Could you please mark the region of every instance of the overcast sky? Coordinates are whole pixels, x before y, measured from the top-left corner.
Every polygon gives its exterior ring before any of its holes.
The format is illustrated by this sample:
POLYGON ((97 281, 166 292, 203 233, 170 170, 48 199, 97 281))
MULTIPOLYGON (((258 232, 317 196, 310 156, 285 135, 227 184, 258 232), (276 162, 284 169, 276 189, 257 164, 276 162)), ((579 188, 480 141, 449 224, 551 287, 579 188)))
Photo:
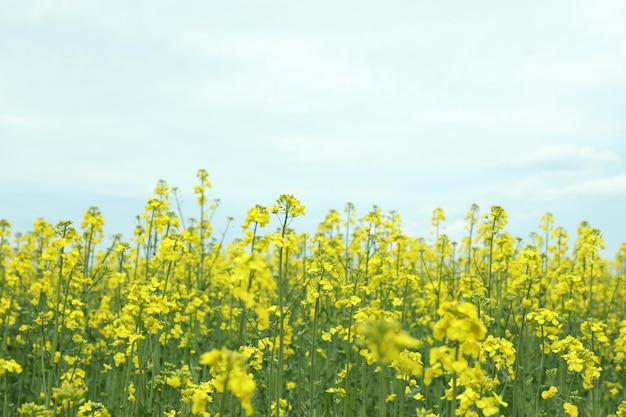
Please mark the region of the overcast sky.
POLYGON ((385 212, 398 211, 407 234, 429 238, 431 210, 441 206, 447 215, 447 233, 457 239, 462 232, 463 218, 474 202, 486 213, 491 205, 502 205, 509 214, 511 233, 526 240, 547 211, 574 237, 582 219, 602 230, 611 258, 626 236, 626 1, 603 1, 324 1, 34 1, 0 2, 0 217, 9 220, 15 231, 29 230, 35 218, 80 220, 85 209, 98 205, 107 219, 106 233, 131 234, 135 219, 160 178, 182 191, 185 217, 197 216, 193 187, 199 167, 207 170, 214 185, 210 197, 223 201, 214 218, 216 232, 222 232, 227 215, 235 218, 229 237, 237 237, 247 209, 257 204, 272 205, 279 193, 295 194, 307 207, 307 217, 292 224, 297 230, 312 232, 327 211, 353 203, 361 217, 376 204, 385 212))

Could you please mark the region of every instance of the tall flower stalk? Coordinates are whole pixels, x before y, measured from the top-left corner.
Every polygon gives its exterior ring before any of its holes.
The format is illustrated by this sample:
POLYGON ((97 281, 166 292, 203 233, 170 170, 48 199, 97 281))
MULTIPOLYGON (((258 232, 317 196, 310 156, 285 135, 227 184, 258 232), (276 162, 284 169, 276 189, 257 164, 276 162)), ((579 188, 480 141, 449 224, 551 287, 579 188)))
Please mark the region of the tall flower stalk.
POLYGON ((285 331, 285 321, 287 316, 285 294, 287 277, 285 269, 286 254, 288 242, 287 235, 289 226, 294 218, 305 214, 305 207, 293 195, 281 194, 270 211, 279 217, 279 233, 274 236, 273 242, 278 248, 278 263, 277 280, 278 302, 278 330, 279 336, 278 340, 277 365, 275 380, 275 409, 278 417, 280 417, 280 410, 283 392, 284 351, 285 331))

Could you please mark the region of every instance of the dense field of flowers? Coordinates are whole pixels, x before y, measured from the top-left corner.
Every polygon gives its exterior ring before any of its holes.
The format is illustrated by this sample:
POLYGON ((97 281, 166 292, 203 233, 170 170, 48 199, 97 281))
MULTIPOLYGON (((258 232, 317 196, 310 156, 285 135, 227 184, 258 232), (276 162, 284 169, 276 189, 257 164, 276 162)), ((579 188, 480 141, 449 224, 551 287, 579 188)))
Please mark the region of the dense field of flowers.
POLYGON ((8 221, 0 222, 0 416, 293 416, 626 416, 624 389, 626 382, 626 245, 622 247, 613 262, 602 257, 602 234, 583 222, 572 239, 547 213, 529 243, 516 239, 506 232, 507 213, 496 205, 482 215, 474 204, 467 215, 467 236, 454 243, 443 234, 444 211, 436 209, 433 214, 433 242, 404 235, 397 213, 383 214, 377 206, 360 218, 350 203, 342 213, 331 209, 313 236, 297 232, 298 219, 306 210, 294 196, 280 195, 274 207, 251 207, 239 237, 230 243, 212 233, 211 219, 216 207, 207 203, 208 174, 200 169, 195 190, 199 205, 197 219, 181 219, 177 194, 161 181, 139 217, 133 237, 127 242, 117 235, 104 242, 104 220, 97 208, 88 209, 79 228, 62 221, 55 226, 38 219, 29 233, 12 232, 8 221), (268 231, 270 219, 276 216, 278 227, 268 231))

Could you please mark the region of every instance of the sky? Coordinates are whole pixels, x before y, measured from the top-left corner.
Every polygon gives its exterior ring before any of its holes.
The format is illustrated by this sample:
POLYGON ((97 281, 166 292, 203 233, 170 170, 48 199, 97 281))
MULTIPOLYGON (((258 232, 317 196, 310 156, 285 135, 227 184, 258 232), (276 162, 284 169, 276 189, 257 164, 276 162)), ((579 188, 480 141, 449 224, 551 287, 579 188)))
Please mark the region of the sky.
POLYGON ((383 212, 398 211, 406 234, 432 239, 431 214, 436 207, 445 209, 445 233, 455 240, 464 235, 465 216, 474 202, 485 215, 493 204, 503 206, 509 217, 509 233, 528 241, 546 211, 575 238, 577 225, 584 220, 602 232, 610 259, 626 239, 626 33, 626 3, 622 0, 582 1, 572 0, 511 2, 491 1, 212 1, 25 1, 0 3, 0 219, 9 220, 15 233, 30 230, 35 219, 43 217, 53 224, 68 219, 80 224, 83 212, 93 205, 99 207, 106 221, 105 232, 130 238, 137 216, 160 179, 180 190, 184 217, 199 216, 193 193, 198 168, 207 169, 213 186, 208 198, 221 200, 213 219, 215 232, 238 238, 246 211, 256 204, 271 206, 281 193, 294 194, 307 208, 307 216, 291 224, 297 231, 313 233, 329 209, 340 211, 351 201, 359 218, 377 205, 383 212))

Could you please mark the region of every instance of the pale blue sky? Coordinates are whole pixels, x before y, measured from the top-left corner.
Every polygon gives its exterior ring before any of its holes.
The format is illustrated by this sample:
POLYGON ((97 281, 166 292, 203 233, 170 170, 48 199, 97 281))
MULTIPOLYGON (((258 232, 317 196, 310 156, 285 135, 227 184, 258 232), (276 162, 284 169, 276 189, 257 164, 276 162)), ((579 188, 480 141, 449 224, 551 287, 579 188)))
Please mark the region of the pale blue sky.
POLYGON ((185 216, 197 216, 192 189, 198 167, 209 171, 214 187, 210 197, 223 200, 214 220, 219 234, 228 215, 235 218, 229 237, 238 236, 247 209, 255 204, 272 205, 279 193, 294 193, 307 207, 307 217, 292 226, 310 233, 329 209, 341 210, 349 200, 362 216, 374 205, 401 213, 406 233, 429 238, 431 210, 442 206, 448 216, 446 233, 457 239, 463 231, 463 218, 474 202, 485 212, 496 203, 509 212, 511 233, 526 240, 548 210, 574 237, 579 221, 586 220, 603 232, 610 257, 626 238, 626 35, 626 1, 483 2, 451 1, 262 1, 36 1, 0 2, 0 217, 10 220, 16 232, 26 230, 41 215, 53 223, 65 218, 78 222, 88 206, 99 205, 107 221, 106 233, 131 234, 134 220, 159 178, 182 190, 185 216))

